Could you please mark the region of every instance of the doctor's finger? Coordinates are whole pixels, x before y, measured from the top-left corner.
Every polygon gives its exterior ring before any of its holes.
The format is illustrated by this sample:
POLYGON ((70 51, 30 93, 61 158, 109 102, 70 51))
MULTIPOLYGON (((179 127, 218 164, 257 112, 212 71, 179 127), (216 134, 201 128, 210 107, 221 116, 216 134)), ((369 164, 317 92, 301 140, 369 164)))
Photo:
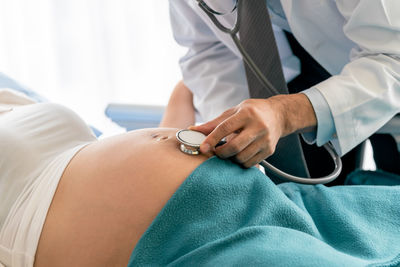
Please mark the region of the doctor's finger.
POLYGON ((249 168, 258 164, 265 159, 271 155, 265 151, 261 150, 251 158, 249 160, 242 164, 244 168, 249 168))
MULTIPOLYGON (((223 158, 227 158, 231 157, 236 156, 240 153, 245 153, 241 155, 244 156, 250 153, 252 153, 247 149, 251 148, 252 151, 256 149, 256 148, 252 146, 252 144, 257 138, 258 137, 254 135, 248 130, 243 130, 243 131, 236 135, 224 145, 220 146, 215 149, 215 153, 220 157, 223 158)), ((254 154, 258 152, 259 148, 256 151, 252 152, 254 154)), ((243 160, 243 161, 239 163, 243 163, 247 160, 243 160)))
POLYGON ((266 140, 262 138, 253 143, 253 144, 259 148, 259 152, 255 154, 252 158, 248 159, 245 163, 241 164, 246 168, 249 168, 259 163, 263 160, 269 157, 274 154, 276 144, 273 144, 266 142, 266 140))
POLYGON ((237 154, 235 155, 234 160, 237 163, 243 166, 244 166, 244 164, 250 160, 261 151, 261 144, 257 141, 252 141, 247 147, 237 154))
POLYGON ((201 153, 205 153, 216 146, 223 138, 242 129, 244 125, 244 123, 237 114, 234 114, 219 124, 206 138, 203 142, 200 147, 201 153))
POLYGON ((209 135, 218 125, 229 117, 235 114, 235 110, 232 108, 231 108, 222 113, 221 115, 214 119, 210 121, 203 124, 197 126, 193 126, 189 127, 189 130, 192 130, 201 132, 206 135, 209 135))

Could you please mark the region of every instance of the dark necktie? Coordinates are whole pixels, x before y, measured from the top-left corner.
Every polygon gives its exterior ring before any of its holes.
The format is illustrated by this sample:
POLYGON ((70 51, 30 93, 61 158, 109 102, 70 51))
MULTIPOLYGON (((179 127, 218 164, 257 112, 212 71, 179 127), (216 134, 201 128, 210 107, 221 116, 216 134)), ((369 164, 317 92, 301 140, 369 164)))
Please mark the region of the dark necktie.
MULTIPOLYGON (((266 77, 281 94, 288 94, 288 89, 284 77, 272 27, 266 5, 266 0, 243 0, 241 12, 242 16, 239 33, 241 42, 244 48, 266 77)), ((305 177, 309 177, 309 175, 298 135, 294 134, 280 139, 275 152, 267 161, 276 167, 290 174, 305 177)), ((261 86, 262 85, 245 63, 248 85, 251 98, 267 98, 276 94, 261 86)))

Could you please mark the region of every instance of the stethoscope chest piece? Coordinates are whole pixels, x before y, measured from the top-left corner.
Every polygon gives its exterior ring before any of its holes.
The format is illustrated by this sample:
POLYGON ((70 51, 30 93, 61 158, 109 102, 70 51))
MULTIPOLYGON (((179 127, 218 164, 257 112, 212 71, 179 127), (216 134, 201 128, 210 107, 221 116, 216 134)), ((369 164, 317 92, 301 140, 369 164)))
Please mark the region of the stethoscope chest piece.
POLYGON ((181 143, 180 146, 180 150, 185 153, 188 154, 193 155, 197 155, 200 153, 199 151, 201 143, 203 142, 206 137, 203 133, 195 131, 185 129, 177 132, 176 135, 177 140, 181 143))

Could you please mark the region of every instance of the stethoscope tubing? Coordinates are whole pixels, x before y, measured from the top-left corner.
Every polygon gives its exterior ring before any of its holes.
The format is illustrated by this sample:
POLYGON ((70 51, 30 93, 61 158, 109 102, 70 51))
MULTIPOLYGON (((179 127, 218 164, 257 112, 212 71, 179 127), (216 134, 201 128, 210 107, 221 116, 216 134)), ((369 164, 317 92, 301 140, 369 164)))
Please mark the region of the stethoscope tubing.
POLYGON ((260 164, 262 166, 266 169, 272 172, 276 175, 283 180, 296 183, 313 185, 320 184, 325 184, 331 182, 337 178, 340 174, 343 168, 341 159, 333 148, 331 144, 324 144, 324 147, 328 152, 332 158, 335 164, 335 168, 333 172, 326 176, 318 178, 314 178, 302 177, 295 176, 282 171, 266 161, 267 160, 263 160, 260 164))
POLYGON ((243 59, 251 70, 255 75, 262 85, 266 88, 272 93, 276 95, 280 94, 278 90, 272 85, 262 72, 257 66, 250 56, 246 51, 242 45, 238 37, 238 33, 240 28, 242 15, 241 11, 242 9, 242 0, 237 0, 237 6, 233 9, 237 11, 237 17, 235 25, 233 29, 223 26, 219 21, 214 14, 218 14, 220 13, 211 11, 210 8, 202 1, 198 0, 199 6, 207 15, 212 21, 219 30, 230 35, 233 41, 241 54, 243 59))

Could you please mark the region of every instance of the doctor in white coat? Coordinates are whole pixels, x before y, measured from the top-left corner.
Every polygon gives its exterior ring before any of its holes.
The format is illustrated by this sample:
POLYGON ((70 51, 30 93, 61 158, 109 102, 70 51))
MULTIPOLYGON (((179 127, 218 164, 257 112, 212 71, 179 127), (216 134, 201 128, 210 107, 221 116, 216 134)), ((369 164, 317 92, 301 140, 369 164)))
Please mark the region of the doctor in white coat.
MULTIPOLYGON (((192 128, 209 134, 201 147, 202 153, 210 150, 224 137, 231 134, 237 135, 223 147, 215 148, 215 153, 222 158, 235 157, 237 161, 246 167, 250 167, 272 154, 279 138, 294 132, 312 131, 302 135, 309 142, 314 142, 320 146, 328 142, 332 143, 339 154, 344 155, 389 122, 400 110, 400 0, 269 0, 267 3, 272 23, 293 34, 302 47, 332 76, 299 94, 280 95, 265 99, 246 100, 249 96, 244 66, 241 55, 228 35, 218 30, 207 16, 199 7, 196 0, 170 0, 171 19, 175 38, 179 44, 188 48, 188 52, 180 61, 184 82, 193 94, 193 101, 198 121, 209 122, 192 128)), ((291 80, 299 69, 298 63, 291 53, 284 35, 279 31, 275 32, 286 80, 291 80)), ((234 14, 217 18, 227 25, 233 25, 235 18, 234 14)))

